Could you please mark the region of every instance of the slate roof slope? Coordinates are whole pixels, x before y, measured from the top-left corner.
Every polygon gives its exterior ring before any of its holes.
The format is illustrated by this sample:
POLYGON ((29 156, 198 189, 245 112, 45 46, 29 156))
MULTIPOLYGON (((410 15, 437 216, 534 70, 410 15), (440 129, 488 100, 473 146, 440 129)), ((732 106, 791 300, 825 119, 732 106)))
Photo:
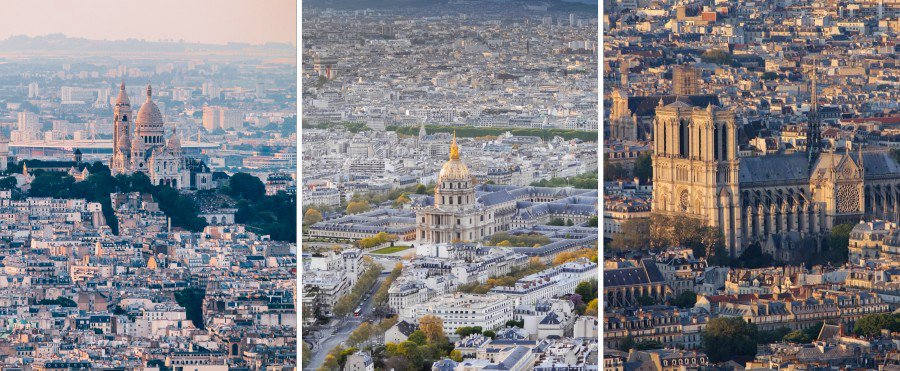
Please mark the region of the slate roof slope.
POLYGON ((608 270, 604 270, 604 287, 614 287, 621 286, 640 285, 656 283, 664 283, 665 279, 652 259, 644 259, 638 267, 627 268, 608 270))
POLYGON ((808 181, 809 177, 808 168, 809 163, 804 153, 796 153, 792 154, 781 154, 753 157, 740 158, 739 173, 739 183, 750 184, 781 183, 785 182, 808 181))

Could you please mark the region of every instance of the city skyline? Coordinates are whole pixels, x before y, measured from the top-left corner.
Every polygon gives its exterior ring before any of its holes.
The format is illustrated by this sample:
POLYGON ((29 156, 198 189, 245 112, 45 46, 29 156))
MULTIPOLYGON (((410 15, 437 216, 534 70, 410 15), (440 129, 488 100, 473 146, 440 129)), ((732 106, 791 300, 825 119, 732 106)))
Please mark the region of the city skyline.
POLYGON ((285 43, 297 46, 297 2, 293 0, 268 0, 265 7, 253 2, 238 0, 209 0, 187 1, 166 0, 156 1, 149 7, 143 2, 104 0, 71 1, 61 0, 50 0, 37 2, 7 2, 0 17, 0 41, 16 35, 41 36, 57 34, 94 40, 111 40, 144 39, 150 41, 183 41, 192 43, 226 44, 232 42, 259 44, 272 42, 285 43), (103 19, 103 22, 72 22, 79 19, 103 19), (163 28, 159 20, 165 20, 163 28))

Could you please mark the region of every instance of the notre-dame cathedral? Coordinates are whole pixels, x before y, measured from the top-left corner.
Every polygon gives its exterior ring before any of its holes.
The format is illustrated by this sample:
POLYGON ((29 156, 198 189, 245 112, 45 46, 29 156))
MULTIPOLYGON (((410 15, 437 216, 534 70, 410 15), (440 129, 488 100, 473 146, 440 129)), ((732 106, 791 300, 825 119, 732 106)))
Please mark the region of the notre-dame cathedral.
POLYGON ((900 221, 900 166, 886 150, 862 149, 856 143, 851 150, 824 150, 821 146, 817 99, 813 93, 808 130, 809 141, 806 152, 776 154, 753 157, 739 157, 738 152, 738 126, 732 111, 709 104, 704 107, 693 106, 690 99, 677 99, 667 104, 659 100, 653 122, 653 180, 652 211, 659 214, 697 218, 722 230, 729 253, 738 257, 746 246, 754 242, 764 243, 770 235, 792 233, 804 237, 821 237, 837 224, 876 218, 900 221))

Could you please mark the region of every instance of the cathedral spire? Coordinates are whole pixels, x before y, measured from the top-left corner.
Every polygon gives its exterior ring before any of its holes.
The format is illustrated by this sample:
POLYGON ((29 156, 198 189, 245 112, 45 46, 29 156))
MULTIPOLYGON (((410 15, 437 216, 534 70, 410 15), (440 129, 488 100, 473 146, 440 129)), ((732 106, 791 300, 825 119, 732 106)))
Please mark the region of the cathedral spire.
POLYGON ((453 137, 450 148, 450 160, 457 160, 460 158, 459 153, 459 148, 457 144, 456 135, 455 131, 454 129, 453 136, 453 137))
POLYGON ((811 94, 811 107, 808 116, 807 145, 808 164, 810 171, 821 151, 821 122, 818 107, 817 80, 817 74, 818 64, 817 57, 813 55, 813 66, 810 77, 811 87, 810 86, 811 94))
POLYGON ((147 99, 150 100, 151 100, 152 94, 152 86, 149 84, 148 83, 147 90, 147 99))

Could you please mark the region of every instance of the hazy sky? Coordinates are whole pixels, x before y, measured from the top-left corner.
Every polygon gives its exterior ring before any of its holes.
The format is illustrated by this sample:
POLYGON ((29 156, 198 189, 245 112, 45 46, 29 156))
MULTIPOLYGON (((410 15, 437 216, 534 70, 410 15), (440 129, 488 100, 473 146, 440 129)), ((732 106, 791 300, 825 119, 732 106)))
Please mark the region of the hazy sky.
POLYGON ((14 35, 25 35, 34 36, 61 33, 67 36, 101 40, 121 40, 131 38, 153 41, 165 39, 221 44, 228 42, 247 42, 257 44, 268 42, 284 42, 296 45, 297 25, 296 10, 297 0, 60 0, 42 0, 38 1, 3 1, 0 17, 0 41, 14 35))

